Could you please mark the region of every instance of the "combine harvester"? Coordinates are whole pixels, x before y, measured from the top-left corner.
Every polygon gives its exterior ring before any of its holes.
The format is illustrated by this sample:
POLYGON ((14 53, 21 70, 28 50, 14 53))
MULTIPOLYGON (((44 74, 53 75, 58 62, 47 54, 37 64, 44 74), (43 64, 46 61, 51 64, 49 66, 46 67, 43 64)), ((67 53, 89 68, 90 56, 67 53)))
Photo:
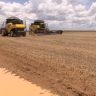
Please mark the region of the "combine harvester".
POLYGON ((29 27, 29 33, 30 35, 39 34, 62 34, 64 32, 61 30, 49 30, 49 29, 46 23, 42 20, 35 20, 33 24, 32 22, 31 25, 29 27))
POLYGON ((0 34, 1 32, 2 36, 8 36, 12 37, 17 36, 24 36, 25 38, 26 34, 25 27, 26 29, 26 27, 22 20, 16 17, 11 17, 7 19, 6 20, 3 25, 1 29, 0 30, 0 34))

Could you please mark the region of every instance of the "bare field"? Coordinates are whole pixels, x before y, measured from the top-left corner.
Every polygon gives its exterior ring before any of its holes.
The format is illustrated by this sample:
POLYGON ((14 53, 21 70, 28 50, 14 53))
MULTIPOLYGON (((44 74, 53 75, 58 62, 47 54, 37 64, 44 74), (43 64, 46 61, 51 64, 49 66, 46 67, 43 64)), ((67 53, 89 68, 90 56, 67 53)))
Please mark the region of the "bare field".
POLYGON ((10 71, 23 78, 35 84, 36 84, 44 89, 48 89, 49 90, 53 93, 57 94, 60 96, 96 96, 96 32, 66 32, 62 34, 64 35, 53 35, 37 36, 17 37, 13 38, 9 37, 0 37, 0 66, 1 68, 5 68, 10 71))

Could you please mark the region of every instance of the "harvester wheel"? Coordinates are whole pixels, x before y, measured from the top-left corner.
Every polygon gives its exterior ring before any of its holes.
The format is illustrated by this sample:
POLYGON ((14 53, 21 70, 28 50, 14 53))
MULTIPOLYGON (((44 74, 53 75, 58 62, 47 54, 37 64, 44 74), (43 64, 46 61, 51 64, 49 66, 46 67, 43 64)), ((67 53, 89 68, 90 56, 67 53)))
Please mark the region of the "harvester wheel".
POLYGON ((62 34, 64 32, 62 30, 58 30, 58 34, 62 34))
POLYGON ((7 33, 5 29, 2 29, 1 34, 3 36, 7 36, 7 33))
POLYGON ((25 37, 26 36, 26 32, 24 32, 22 36, 25 37))
POLYGON ((14 32, 12 30, 9 35, 11 37, 15 36, 14 35, 14 32))

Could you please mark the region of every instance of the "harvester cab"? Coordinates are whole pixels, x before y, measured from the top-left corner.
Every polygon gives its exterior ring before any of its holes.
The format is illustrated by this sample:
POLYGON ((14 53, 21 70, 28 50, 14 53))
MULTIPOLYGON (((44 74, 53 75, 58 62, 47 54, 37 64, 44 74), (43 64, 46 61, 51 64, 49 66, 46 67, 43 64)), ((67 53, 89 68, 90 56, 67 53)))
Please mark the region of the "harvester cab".
POLYGON ((41 33, 47 33, 48 32, 48 28, 46 23, 42 20, 35 20, 33 24, 32 22, 29 28, 30 35, 36 33, 34 34, 41 33))
POLYGON ((17 36, 26 36, 25 27, 26 27, 22 20, 16 17, 11 17, 7 19, 6 18, 5 26, 2 31, 2 36, 12 36, 10 37, 17 36))
POLYGON ((34 23, 34 25, 40 26, 37 28, 41 29, 45 29, 46 27, 46 25, 44 21, 40 20, 36 20, 34 23))

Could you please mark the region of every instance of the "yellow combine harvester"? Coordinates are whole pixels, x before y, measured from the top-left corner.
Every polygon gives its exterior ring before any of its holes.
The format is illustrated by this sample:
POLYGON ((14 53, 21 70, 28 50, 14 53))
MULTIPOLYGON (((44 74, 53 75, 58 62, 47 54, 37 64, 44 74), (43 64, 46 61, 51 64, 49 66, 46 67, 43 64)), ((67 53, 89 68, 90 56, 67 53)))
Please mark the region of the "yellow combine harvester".
POLYGON ((17 36, 26 36, 25 27, 26 27, 22 20, 18 19, 20 18, 15 17, 11 17, 7 19, 6 20, 6 21, 2 28, 1 27, 1 32, 2 36, 12 36, 10 37, 17 36))
POLYGON ((63 31, 61 30, 49 30, 49 29, 46 23, 42 20, 35 20, 33 24, 32 22, 31 25, 29 27, 29 34, 31 35, 40 33, 47 34, 62 34, 63 31))

